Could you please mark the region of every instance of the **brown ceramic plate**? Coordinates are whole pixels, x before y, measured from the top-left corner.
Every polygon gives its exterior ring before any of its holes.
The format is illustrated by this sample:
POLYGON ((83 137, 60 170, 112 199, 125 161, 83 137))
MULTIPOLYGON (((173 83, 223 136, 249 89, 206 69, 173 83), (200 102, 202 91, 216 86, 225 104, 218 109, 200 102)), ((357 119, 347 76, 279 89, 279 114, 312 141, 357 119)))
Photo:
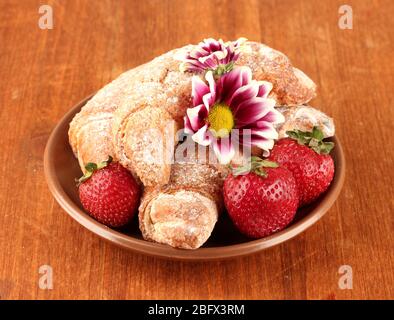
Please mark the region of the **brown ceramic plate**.
POLYGON ((251 240, 241 235, 234 227, 226 214, 221 215, 212 235, 204 246, 196 250, 189 250, 175 249, 170 246, 144 241, 138 228, 138 222, 135 218, 132 224, 117 230, 106 227, 89 216, 83 209, 79 200, 75 183, 75 178, 80 176, 81 172, 77 161, 68 143, 68 130, 70 121, 81 108, 91 98, 88 97, 72 108, 61 120, 53 131, 47 143, 44 159, 44 169, 49 188, 60 205, 69 215, 86 228, 103 238, 117 245, 145 254, 166 258, 182 260, 207 260, 231 258, 253 253, 276 245, 294 237, 309 227, 322 217, 330 208, 338 196, 343 185, 345 170, 345 160, 340 142, 335 136, 332 140, 337 144, 332 153, 336 169, 334 178, 329 190, 313 204, 298 211, 294 220, 287 228, 268 237, 257 240, 251 240))

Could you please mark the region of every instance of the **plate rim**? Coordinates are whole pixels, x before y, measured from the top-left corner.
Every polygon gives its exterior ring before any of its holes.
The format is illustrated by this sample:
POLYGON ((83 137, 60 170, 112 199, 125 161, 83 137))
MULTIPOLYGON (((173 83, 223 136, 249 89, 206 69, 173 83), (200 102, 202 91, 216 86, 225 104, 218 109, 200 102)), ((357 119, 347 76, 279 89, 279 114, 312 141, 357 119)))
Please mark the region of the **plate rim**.
POLYGON ((46 180, 49 188, 52 194, 64 211, 85 228, 106 240, 121 247, 146 255, 175 260, 194 261, 221 260, 235 258, 255 253, 277 245, 293 238, 301 233, 310 227, 323 217, 332 206, 340 194, 345 178, 345 171, 346 167, 343 149, 337 136, 332 137, 335 143, 336 155, 336 161, 335 174, 329 189, 320 201, 311 212, 292 225, 267 237, 251 240, 247 242, 220 247, 203 247, 193 250, 189 250, 173 248, 169 246, 135 238, 108 227, 98 222, 78 207, 62 188, 55 170, 54 164, 52 160, 53 156, 53 150, 52 146, 56 138, 63 129, 65 125, 69 126, 69 121, 86 103, 94 94, 88 96, 72 107, 58 122, 50 135, 45 148, 44 157, 44 171, 46 180))

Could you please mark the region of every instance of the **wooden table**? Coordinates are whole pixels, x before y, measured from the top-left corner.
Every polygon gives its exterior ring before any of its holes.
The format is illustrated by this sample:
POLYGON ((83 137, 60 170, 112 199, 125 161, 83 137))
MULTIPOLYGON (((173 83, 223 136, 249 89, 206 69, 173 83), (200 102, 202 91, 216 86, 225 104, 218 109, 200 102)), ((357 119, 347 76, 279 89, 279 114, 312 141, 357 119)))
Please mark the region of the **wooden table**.
POLYGON ((0 226, 0 298, 5 299, 142 299, 212 299, 354 299, 394 298, 393 171, 394 68, 393 1, 345 1, 353 8, 353 30, 343 30, 338 27, 339 8, 343 1, 198 1, 172 0, 130 1, 46 0, 53 9, 54 27, 51 31, 38 28, 38 9, 44 1, 32 0, 15 1, 2 0, 0 6, 0 119, 3 132, 1 137, 0 226), (98 89, 121 73, 175 47, 197 42, 206 37, 235 39, 241 36, 263 42, 286 53, 294 64, 306 72, 319 86, 318 96, 312 104, 333 116, 346 153, 347 173, 345 185, 340 197, 325 217, 306 232, 292 240, 267 251, 235 260, 205 263, 183 263, 160 260, 132 253, 108 244, 72 220, 57 204, 48 190, 43 173, 43 151, 50 132, 65 112, 79 100, 98 89), (39 289, 39 268, 42 264, 53 267, 53 290, 39 289), (353 272, 353 289, 340 289, 338 282, 340 278, 339 267, 349 265, 353 272))

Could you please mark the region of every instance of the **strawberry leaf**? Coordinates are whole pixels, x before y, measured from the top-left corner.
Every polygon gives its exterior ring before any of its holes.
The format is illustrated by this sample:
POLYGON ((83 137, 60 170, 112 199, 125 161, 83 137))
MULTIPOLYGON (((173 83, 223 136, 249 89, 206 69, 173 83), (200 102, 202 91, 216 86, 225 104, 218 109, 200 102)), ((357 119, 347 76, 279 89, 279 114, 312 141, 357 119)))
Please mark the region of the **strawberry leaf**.
POLYGON ((290 131, 286 131, 286 133, 291 139, 296 140, 299 144, 307 146, 319 154, 329 154, 334 147, 334 142, 327 142, 323 141, 324 137, 323 132, 319 128, 315 126, 311 132, 305 132, 298 130, 290 131))
POLYGON ((279 167, 278 163, 271 161, 265 160, 261 160, 260 158, 260 162, 262 167, 271 168, 275 168, 279 167))
POLYGON ((86 164, 85 167, 86 171, 89 172, 95 172, 93 171, 97 170, 97 164, 95 163, 90 162, 86 164))
POLYGON ((336 145, 332 142, 324 142, 324 143, 320 145, 320 153, 327 154, 329 154, 334 147, 336 145))
POLYGON ((232 174, 235 176, 243 175, 247 174, 250 170, 251 169, 249 165, 249 167, 245 165, 245 166, 236 167, 232 169, 232 174))
POLYGON ((324 139, 324 135, 322 131, 317 127, 315 127, 317 126, 313 127, 312 134, 312 138, 316 139, 318 141, 322 141, 324 139))
POLYGON ((77 186, 77 187, 84 182, 90 178, 93 174, 96 171, 106 167, 107 166, 112 162, 113 158, 110 156, 108 156, 108 159, 99 163, 98 166, 96 163, 90 162, 85 165, 85 169, 86 171, 84 175, 81 178, 77 179, 76 178, 77 186))
POLYGON ((263 159, 260 158, 256 156, 252 156, 249 162, 243 166, 236 167, 232 167, 232 172, 233 176, 244 175, 250 172, 254 172, 256 174, 260 176, 265 177, 267 176, 267 172, 263 169, 266 168, 277 168, 279 165, 275 162, 270 161, 263 159))
POLYGON ((99 163, 96 170, 102 169, 103 168, 109 165, 113 160, 114 159, 110 156, 109 155, 108 159, 99 163))
POLYGON ((254 172, 256 174, 264 178, 268 177, 267 176, 267 175, 266 171, 262 168, 261 167, 257 168, 254 172))

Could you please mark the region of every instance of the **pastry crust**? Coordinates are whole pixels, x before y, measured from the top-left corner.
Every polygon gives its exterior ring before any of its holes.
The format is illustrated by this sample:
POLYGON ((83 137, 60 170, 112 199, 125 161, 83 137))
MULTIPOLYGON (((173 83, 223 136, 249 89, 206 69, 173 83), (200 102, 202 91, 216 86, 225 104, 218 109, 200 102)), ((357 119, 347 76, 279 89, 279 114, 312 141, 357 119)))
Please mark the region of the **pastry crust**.
POLYGON ((149 187, 145 189, 139 209, 139 225, 144 239, 170 245, 174 247, 186 249, 196 249, 206 242, 215 226, 220 212, 223 208, 222 189, 224 177, 227 172, 223 166, 208 164, 208 152, 204 152, 203 156, 197 152, 193 152, 184 159, 174 164, 171 169, 170 183, 160 187, 149 187))
POLYGON ((293 106, 305 104, 316 96, 316 85, 311 79, 300 70, 292 66, 290 60, 282 53, 263 44, 255 42, 247 42, 252 49, 250 53, 246 54, 242 54, 236 64, 249 66, 252 70, 253 78, 257 80, 265 80, 271 82, 273 86, 270 96, 274 98, 278 105, 284 105, 293 106))
POLYGON ((290 108, 288 106, 284 106, 277 109, 285 116, 285 122, 281 124, 276 128, 278 132, 279 138, 287 137, 286 131, 300 130, 303 131, 312 131, 313 127, 318 127, 323 133, 325 138, 334 136, 335 132, 335 127, 333 119, 324 113, 308 105, 303 105, 290 108))
POLYGON ((185 249, 196 249, 203 245, 209 237, 218 219, 218 210, 215 202, 195 191, 183 190, 168 192, 161 190, 154 192, 147 192, 144 197, 144 202, 145 206, 141 207, 139 216, 140 224, 140 228, 145 239, 147 240, 169 245, 173 247, 185 249))

